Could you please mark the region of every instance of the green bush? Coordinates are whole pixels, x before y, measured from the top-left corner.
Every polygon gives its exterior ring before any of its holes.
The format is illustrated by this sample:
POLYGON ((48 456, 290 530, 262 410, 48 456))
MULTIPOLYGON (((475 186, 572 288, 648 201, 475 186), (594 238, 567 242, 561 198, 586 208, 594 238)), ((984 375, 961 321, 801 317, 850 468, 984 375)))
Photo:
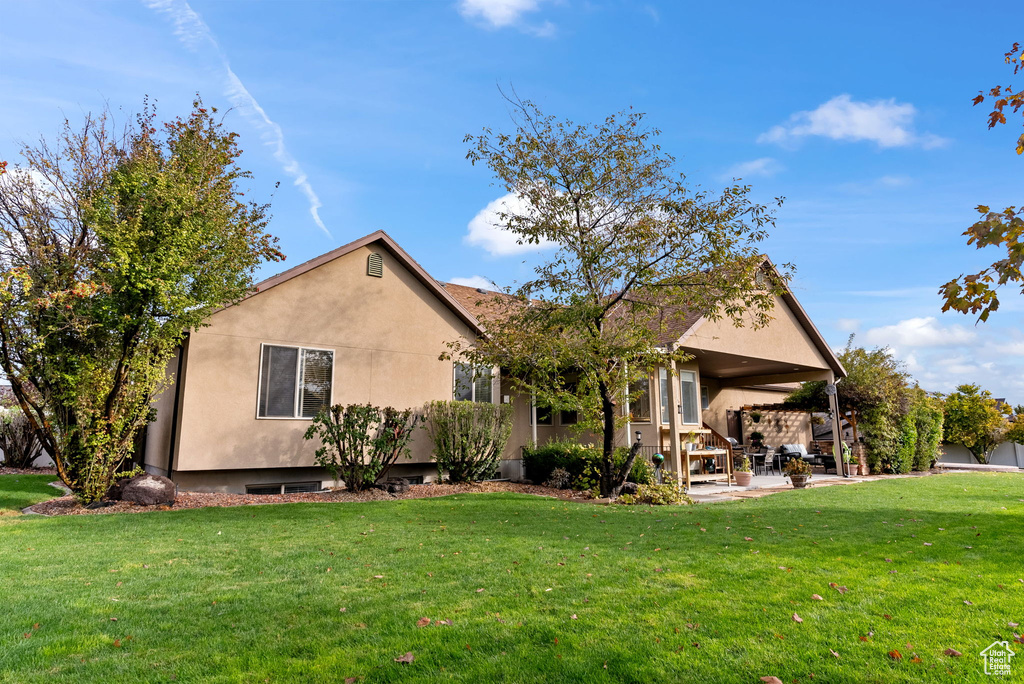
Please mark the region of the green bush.
POLYGON ((665 505, 688 504, 694 503, 690 497, 683 493, 682 488, 675 484, 667 484, 653 485, 639 485, 636 494, 624 494, 617 499, 618 503, 629 505, 643 504, 654 505, 665 505))
POLYGON ((915 409, 915 419, 917 431, 917 440, 912 469, 916 471, 925 471, 930 469, 933 462, 938 459, 939 446, 941 441, 943 429, 943 413, 935 398, 926 398, 915 409))
MULTIPOLYGON (((526 478, 536 483, 547 482, 556 469, 562 469, 571 475, 571 488, 577 490, 590 490, 598 487, 600 479, 601 450, 594 446, 586 446, 570 440, 554 440, 540 446, 525 449, 523 457, 526 478)), ((654 484, 655 478, 653 466, 639 455, 635 460, 627 480, 639 484, 654 484)), ((630 450, 626 447, 620 447, 615 450, 613 457, 616 466, 621 466, 625 461, 630 450)))
POLYGON ((318 413, 303 437, 308 440, 318 438, 322 446, 316 450, 316 464, 330 471, 335 481, 344 480, 347 490, 360 491, 373 485, 395 462, 402 454, 408 457, 408 446, 419 417, 409 409, 399 410, 391 407, 381 408, 368 404, 356 404, 345 406, 338 404, 318 413))
POLYGON ((512 430, 513 409, 511 404, 497 404, 463 401, 434 401, 428 403, 426 409, 427 427, 434 445, 434 456, 440 473, 446 471, 450 482, 471 482, 491 477, 496 470, 512 430))

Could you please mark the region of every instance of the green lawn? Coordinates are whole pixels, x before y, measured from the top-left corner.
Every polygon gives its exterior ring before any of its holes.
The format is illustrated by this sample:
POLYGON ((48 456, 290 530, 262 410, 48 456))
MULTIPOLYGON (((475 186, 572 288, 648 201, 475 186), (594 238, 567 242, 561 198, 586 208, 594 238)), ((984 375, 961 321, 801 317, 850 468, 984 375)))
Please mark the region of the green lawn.
POLYGON ((62 491, 47 484, 56 480, 58 476, 52 475, 19 475, 0 475, 0 516, 20 514, 21 509, 51 498, 62 495, 62 491))
MULTIPOLYGON (((0 682, 339 682, 354 676, 361 682, 485 681, 514 682, 756 682, 771 674, 786 682, 989 682, 977 653, 994 640, 1014 638, 1008 622, 1024 622, 1024 475, 963 474, 787 492, 752 501, 681 508, 610 507, 517 495, 482 495, 360 504, 304 504, 57 518, 11 517, 0 518, 0 682), (423 616, 452 623, 417 627, 423 616), (948 647, 964 653, 960 659, 942 655, 948 647), (412 665, 393 661, 411 650, 412 665)), ((1010 681, 1024 679, 1024 654, 1010 681)))

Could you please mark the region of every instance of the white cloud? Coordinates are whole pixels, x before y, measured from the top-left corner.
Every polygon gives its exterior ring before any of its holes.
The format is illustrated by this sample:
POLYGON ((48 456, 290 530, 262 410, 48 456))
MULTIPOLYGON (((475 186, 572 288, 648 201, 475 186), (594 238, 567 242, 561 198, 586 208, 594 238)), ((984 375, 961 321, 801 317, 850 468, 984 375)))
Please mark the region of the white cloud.
POLYGON ((926 149, 943 145, 947 140, 931 134, 916 134, 913 125, 917 110, 911 103, 899 103, 894 99, 861 102, 855 101, 846 93, 833 98, 812 111, 803 111, 793 114, 786 124, 775 126, 759 136, 757 141, 764 143, 792 144, 807 136, 818 136, 847 141, 873 141, 881 148, 900 147, 918 145, 926 149))
POLYGON ((293 178, 293 183, 306 198, 313 221, 328 237, 333 238, 318 214, 322 204, 298 161, 288 151, 281 126, 272 120, 231 68, 230 63, 210 29, 185 0, 149 0, 145 3, 152 9, 168 17, 175 25, 174 33, 189 50, 198 52, 205 47, 212 50, 223 71, 225 83, 225 94, 234 106, 259 130, 261 139, 272 151, 274 156, 286 174, 293 178))
POLYGON ((469 277, 456 277, 449 280, 450 283, 484 290, 494 291, 497 289, 490 279, 479 275, 474 275, 469 277))
POLYGON ((734 178, 746 178, 758 176, 770 177, 786 169, 776 159, 769 157, 764 157, 755 160, 739 163, 729 168, 725 173, 719 177, 723 180, 730 180, 734 178))
POLYGON ((468 224, 468 233, 463 237, 466 244, 481 247, 494 256, 504 256, 538 251, 553 248, 553 243, 543 241, 540 245, 530 244, 517 244, 518 236, 503 227, 499 213, 525 214, 528 210, 528 205, 520 196, 509 193, 487 204, 468 224))
POLYGON ((843 332, 857 332, 860 328, 861 322, 859 319, 845 318, 839 318, 836 322, 836 327, 843 332))
POLYGON ((869 344, 902 348, 943 347, 967 345, 971 344, 978 338, 976 333, 960 325, 941 326, 935 317, 917 317, 903 320, 896 324, 869 329, 863 336, 869 344))
POLYGON ((477 20, 487 28, 496 29, 514 27, 539 37, 550 37, 554 35, 556 29, 555 25, 548 21, 536 26, 526 24, 522 22, 523 14, 538 11, 541 0, 460 0, 459 11, 462 16, 471 20, 477 20))

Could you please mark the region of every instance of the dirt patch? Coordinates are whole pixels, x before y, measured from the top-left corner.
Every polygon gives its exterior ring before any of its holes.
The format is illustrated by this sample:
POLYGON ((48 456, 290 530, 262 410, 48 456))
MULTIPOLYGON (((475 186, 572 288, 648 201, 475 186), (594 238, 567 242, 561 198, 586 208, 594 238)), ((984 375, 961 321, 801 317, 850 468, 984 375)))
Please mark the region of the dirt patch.
POLYGON ((440 484, 410 485, 409 491, 399 494, 390 494, 382 490, 374 489, 358 493, 343 491, 332 491, 278 495, 258 495, 214 493, 179 492, 173 506, 144 506, 122 501, 112 502, 107 506, 91 509, 85 507, 71 496, 56 498, 34 505, 31 511, 45 515, 67 515, 146 512, 213 507, 232 507, 239 506, 305 502, 328 503, 348 503, 437 497, 459 494, 507 492, 520 493, 571 500, 582 500, 586 498, 582 493, 540 486, 503 482, 486 482, 482 483, 452 485, 440 484))
POLYGON ((51 467, 35 468, 24 469, 18 468, 11 468, 0 466, 0 475, 24 474, 33 475, 39 474, 42 475, 56 475, 56 469, 51 467))

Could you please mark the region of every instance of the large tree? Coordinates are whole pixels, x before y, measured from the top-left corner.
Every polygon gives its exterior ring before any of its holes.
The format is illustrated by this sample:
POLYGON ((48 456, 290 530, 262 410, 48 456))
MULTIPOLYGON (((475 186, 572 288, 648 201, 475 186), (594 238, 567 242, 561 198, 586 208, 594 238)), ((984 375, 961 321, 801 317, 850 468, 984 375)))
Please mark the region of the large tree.
POLYGON ((138 431, 152 418, 151 401, 165 385, 167 364, 188 331, 200 326, 213 310, 241 299, 250 289, 255 268, 264 261, 281 257, 266 229, 268 206, 246 201, 240 185, 250 175, 236 164, 240 153, 236 139, 197 98, 189 116, 160 124, 148 102, 134 124, 116 130, 110 115, 87 116, 81 129, 66 122, 57 140, 24 147, 19 167, 0 165, 0 362, 19 404, 55 462, 60 478, 85 501, 101 498, 113 476, 133 450, 138 431))
POLYGON ((544 245, 554 250, 553 256, 536 266, 528 281, 489 302, 483 322, 488 335, 471 349, 453 343, 453 352, 477 364, 501 367, 522 392, 554 410, 577 412, 577 430, 594 432, 602 442, 601 495, 616 496, 632 466, 636 450, 617 468, 613 456, 617 430, 625 421, 620 407, 631 378, 646 377, 657 364, 687 358, 668 341, 682 333, 678 324, 694 313, 754 326, 764 325, 787 275, 765 264, 757 246, 774 220, 771 210, 750 200, 749 187, 736 182, 719 193, 691 187, 657 143, 658 130, 645 126, 643 114, 627 110, 593 125, 578 124, 543 114, 532 102, 509 99, 517 129, 510 134, 490 131, 467 136, 469 161, 486 165, 515 198, 500 213, 500 224, 522 244, 544 245))
MULTIPOLYGON (((837 355, 848 375, 836 384, 838 405, 840 409, 852 427, 854 441, 858 441, 860 420, 866 413, 884 405, 896 405, 907 383, 907 376, 902 364, 887 347, 870 349, 854 346, 854 335, 850 335, 844 349, 837 355)), ((822 411, 829 411, 829 401, 824 380, 807 382, 788 396, 785 403, 794 407, 822 411)))
POLYGON ((992 451, 1004 440, 1009 424, 1003 410, 1000 405, 988 390, 983 390, 976 384, 966 384, 960 386, 952 393, 946 397, 944 407, 944 441, 954 444, 959 444, 970 450, 980 463, 986 463, 992 451))
MULTIPOLYGON (((1011 282, 1019 285, 1024 293, 1024 276, 1021 271, 1024 264, 1024 207, 1010 206, 996 212, 986 205, 979 205, 976 209, 981 218, 963 233, 978 250, 990 246, 1005 248, 1006 256, 978 273, 960 276, 943 285, 939 292, 944 298, 943 311, 954 310, 963 313, 978 313, 980 321, 985 321, 999 307, 998 288, 1011 282)), ((1007 123, 1006 112, 1017 114, 1024 110, 1024 89, 1014 90, 1013 85, 997 86, 986 92, 980 92, 974 99, 974 106, 989 101, 993 109, 988 116, 988 128, 1007 123)), ((1003 56, 1006 63, 1013 66, 1013 75, 1024 72, 1024 52, 1018 42, 1003 56)), ((1024 155, 1024 133, 1016 140, 1016 154, 1024 155)))

